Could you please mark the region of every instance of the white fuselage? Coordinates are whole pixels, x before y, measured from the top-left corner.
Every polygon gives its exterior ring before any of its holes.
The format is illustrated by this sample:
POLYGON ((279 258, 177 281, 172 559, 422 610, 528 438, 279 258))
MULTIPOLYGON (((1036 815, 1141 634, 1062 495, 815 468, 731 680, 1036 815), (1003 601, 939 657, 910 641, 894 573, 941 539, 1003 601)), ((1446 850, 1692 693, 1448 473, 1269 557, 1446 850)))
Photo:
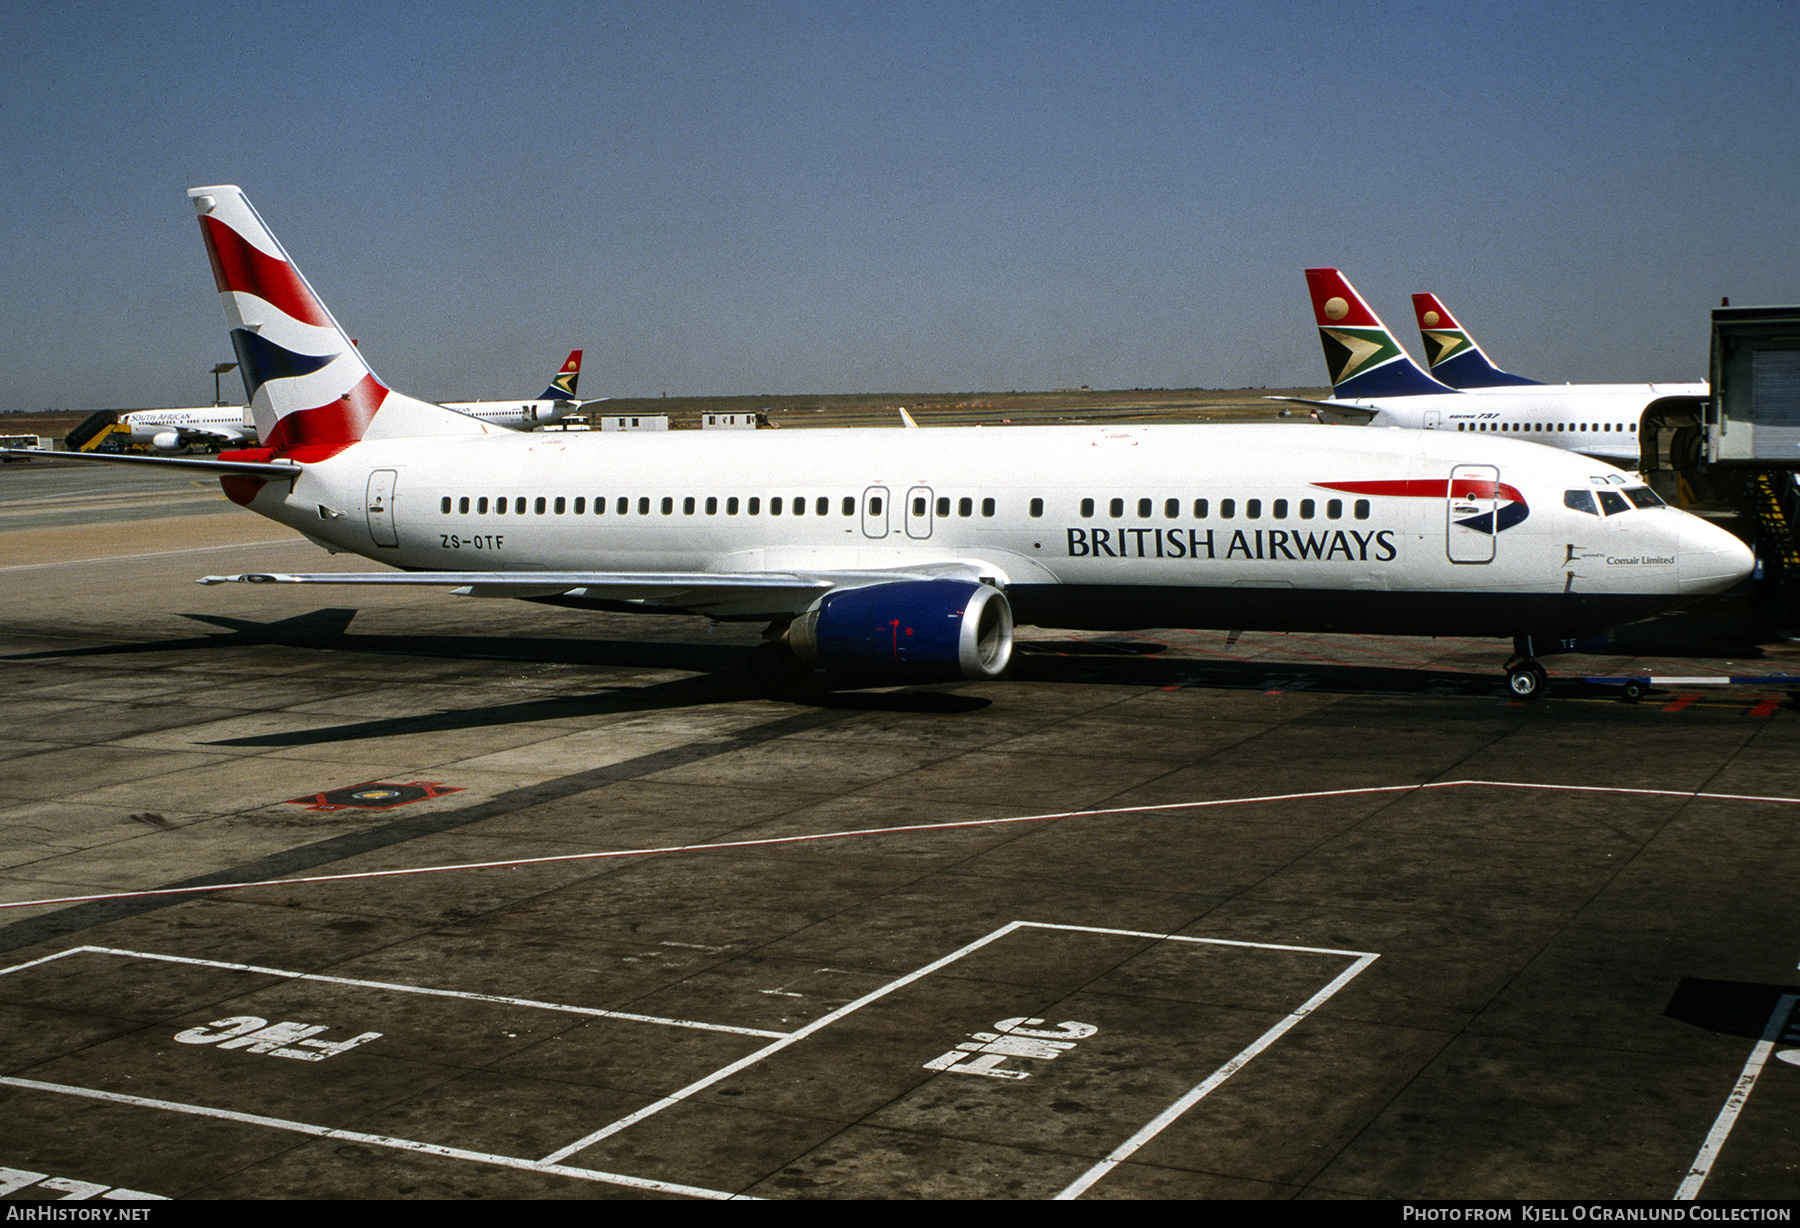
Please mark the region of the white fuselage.
POLYGON ((469 402, 445 402, 444 406, 494 424, 516 430, 527 431, 559 421, 577 406, 575 401, 537 399, 517 402, 483 401, 469 402))
POLYGON ((205 444, 216 447, 237 447, 257 441, 257 431, 247 406, 216 406, 203 407, 139 410, 121 414, 118 420, 130 428, 129 441, 134 444, 147 444, 164 451, 181 449, 193 444, 205 444))
POLYGON ((1508 386, 1450 393, 1333 400, 1334 404, 1374 412, 1369 425, 1505 436, 1612 460, 1633 468, 1638 464, 1640 423, 1645 408, 1658 400, 1703 398, 1709 394, 1706 383, 1665 384, 1508 386))
MULTIPOLYGON (((1673 508, 1635 506, 1611 515, 1571 508, 1568 492, 1624 489, 1626 476, 1603 462, 1497 437, 1295 425, 970 428, 368 439, 286 481, 266 482, 248 505, 335 550, 419 571, 718 573, 918 570, 936 564, 972 564, 1010 594, 1020 621, 1063 627, 1189 626, 1485 635, 1600 627, 1729 586, 1749 571, 1750 552, 1730 534, 1673 508)), ((798 611, 762 594, 665 604, 726 618, 765 618, 798 611)))

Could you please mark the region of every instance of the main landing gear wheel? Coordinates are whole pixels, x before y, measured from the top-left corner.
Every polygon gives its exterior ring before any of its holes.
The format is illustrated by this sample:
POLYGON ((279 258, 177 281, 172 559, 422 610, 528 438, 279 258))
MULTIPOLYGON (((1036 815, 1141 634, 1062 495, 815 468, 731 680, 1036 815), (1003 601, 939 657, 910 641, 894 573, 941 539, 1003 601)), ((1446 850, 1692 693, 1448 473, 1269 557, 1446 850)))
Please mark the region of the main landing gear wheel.
POLYGON ((1541 696, 1547 683, 1547 673, 1535 660, 1518 662, 1509 668, 1507 678, 1508 691, 1517 699, 1535 699, 1541 696))

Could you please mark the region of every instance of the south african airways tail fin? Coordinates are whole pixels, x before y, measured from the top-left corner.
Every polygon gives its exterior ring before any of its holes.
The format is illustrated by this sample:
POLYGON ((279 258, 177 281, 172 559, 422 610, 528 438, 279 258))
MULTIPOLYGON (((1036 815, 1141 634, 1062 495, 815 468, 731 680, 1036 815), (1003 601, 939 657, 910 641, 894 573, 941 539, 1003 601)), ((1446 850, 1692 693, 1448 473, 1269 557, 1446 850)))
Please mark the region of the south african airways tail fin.
POLYGON ((1454 388, 1462 389, 1537 385, 1541 382, 1506 372, 1495 366, 1482 349, 1459 324, 1435 295, 1428 293, 1415 293, 1412 298, 1424 348, 1433 377, 1454 388))
POLYGON ((1334 397, 1342 399, 1450 393, 1456 391, 1419 368, 1338 269, 1326 268, 1306 269, 1306 278, 1334 391, 1334 397))
POLYGON ((192 188, 188 194, 196 209, 262 446, 245 459, 267 460, 276 457, 305 463, 325 460, 362 439, 488 433, 496 429, 476 419, 393 392, 375 374, 285 252, 242 191, 233 185, 192 188))
POLYGON ((578 401, 577 388, 583 353, 580 348, 571 351, 558 373, 538 399, 552 401, 578 401))

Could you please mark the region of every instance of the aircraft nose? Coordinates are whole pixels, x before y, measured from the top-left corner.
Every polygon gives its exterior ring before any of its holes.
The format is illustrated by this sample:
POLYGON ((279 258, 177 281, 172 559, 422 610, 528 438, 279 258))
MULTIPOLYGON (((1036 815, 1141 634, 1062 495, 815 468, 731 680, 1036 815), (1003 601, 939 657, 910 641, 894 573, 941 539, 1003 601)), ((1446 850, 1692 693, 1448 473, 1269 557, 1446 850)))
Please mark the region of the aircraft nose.
POLYGON ((1755 563, 1754 554, 1746 543, 1731 533, 1696 516, 1685 515, 1679 536, 1677 573, 1681 593, 1698 595, 1720 592, 1730 588, 1750 575, 1755 563))

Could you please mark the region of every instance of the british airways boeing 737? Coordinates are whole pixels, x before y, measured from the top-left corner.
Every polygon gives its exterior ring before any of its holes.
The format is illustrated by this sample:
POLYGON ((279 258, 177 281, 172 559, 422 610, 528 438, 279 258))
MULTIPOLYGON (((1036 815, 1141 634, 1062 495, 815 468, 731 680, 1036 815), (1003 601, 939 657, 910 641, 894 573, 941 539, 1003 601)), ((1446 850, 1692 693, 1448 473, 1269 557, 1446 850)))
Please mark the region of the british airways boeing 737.
POLYGON ((1552 385, 1527 380, 1495 368, 1432 296, 1415 296, 1415 304, 1426 298, 1435 306, 1420 308, 1420 320, 1433 365, 1431 375, 1418 367, 1363 299, 1337 269, 1307 269, 1306 278, 1333 386, 1332 399, 1278 398, 1310 405, 1321 421, 1508 436, 1594 456, 1635 468, 1640 456, 1640 427, 1645 411, 1657 403, 1692 403, 1707 396, 1706 384, 1552 385), (1426 325, 1426 314, 1438 314, 1438 323, 1426 325), (1455 388, 1440 380, 1439 375, 1457 380, 1455 388))
POLYGON ((1009 663, 1015 622, 1074 629, 1189 627, 1515 637, 1508 684, 1521 697, 1539 693, 1546 676, 1533 657, 1555 640, 1590 633, 1732 586, 1750 572, 1751 554, 1734 536, 1663 503, 1612 465, 1507 438, 1298 425, 973 428, 539 435, 513 433, 391 390, 376 376, 237 187, 191 189, 263 445, 210 459, 98 458, 217 472, 230 499, 331 549, 361 555, 396 569, 369 573, 215 575, 202 582, 441 586, 472 597, 510 597, 599 610, 689 614, 766 623, 764 659, 779 671, 824 669, 897 682, 996 677, 1009 663))

